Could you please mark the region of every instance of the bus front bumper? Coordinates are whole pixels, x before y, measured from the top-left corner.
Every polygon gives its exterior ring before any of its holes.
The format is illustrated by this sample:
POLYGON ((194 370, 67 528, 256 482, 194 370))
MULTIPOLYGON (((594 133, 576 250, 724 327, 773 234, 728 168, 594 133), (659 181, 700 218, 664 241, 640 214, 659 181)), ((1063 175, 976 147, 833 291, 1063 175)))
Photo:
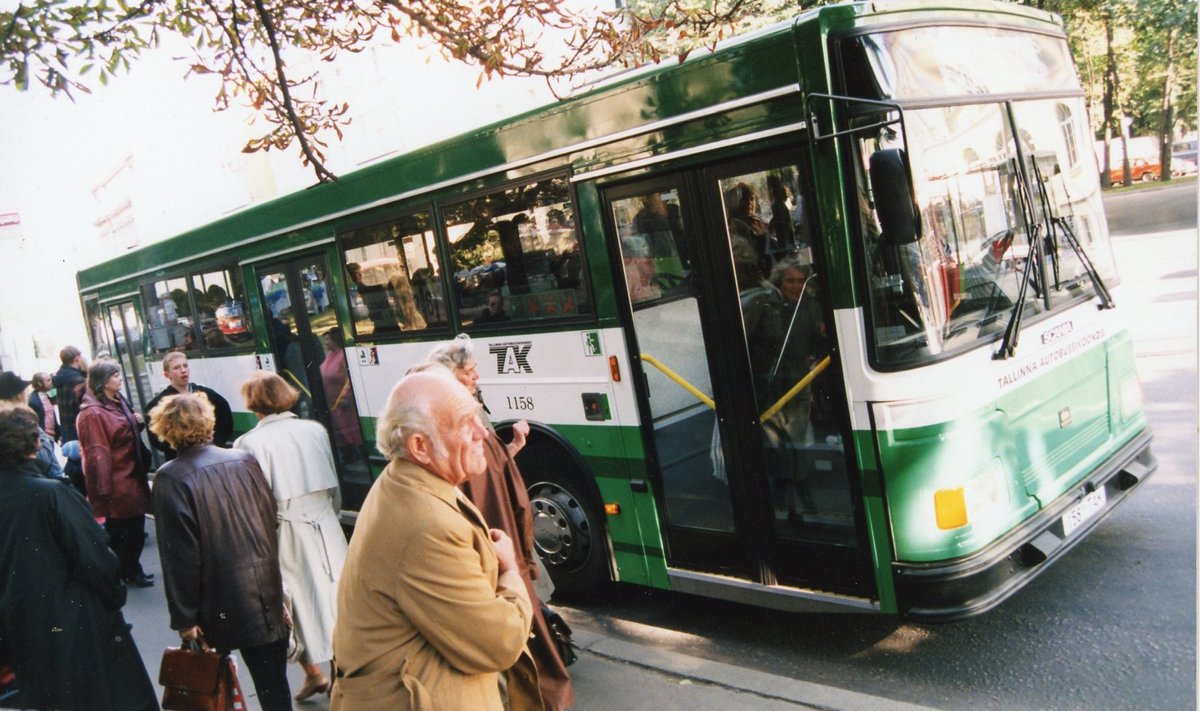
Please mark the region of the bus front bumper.
POLYGON ((964 558, 932 563, 893 563, 900 614, 922 621, 950 621, 983 613, 1004 601, 1086 537, 1098 524, 1157 469, 1157 461, 1150 449, 1151 435, 1149 430, 1144 430, 1085 480, 987 548, 964 558), (1063 519, 1089 495, 1101 488, 1105 492, 1105 504, 1068 532, 1063 519))

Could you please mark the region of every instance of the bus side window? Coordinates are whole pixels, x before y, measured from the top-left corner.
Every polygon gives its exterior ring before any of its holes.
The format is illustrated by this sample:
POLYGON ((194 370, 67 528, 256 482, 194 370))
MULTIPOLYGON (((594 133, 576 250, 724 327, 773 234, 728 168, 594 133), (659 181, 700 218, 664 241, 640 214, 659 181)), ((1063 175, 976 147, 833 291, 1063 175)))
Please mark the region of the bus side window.
POLYGON ((454 273, 452 283, 460 321, 465 326, 503 322, 572 317, 591 312, 568 181, 556 176, 446 206, 444 211, 454 273))
POLYGON ((149 329, 151 349, 155 353, 163 353, 171 351, 199 351, 200 345, 193 316, 191 295, 188 290, 188 283, 181 275, 155 281, 142 286, 142 300, 149 329))
POLYGON ((232 267, 195 273, 191 275, 192 291, 197 313, 197 319, 205 350, 249 346, 254 344, 253 330, 240 271, 232 267))
POLYGON ((375 337, 445 325, 448 319, 439 262, 429 212, 420 211, 382 223, 340 234, 343 245, 351 310, 355 332, 358 337, 375 337))

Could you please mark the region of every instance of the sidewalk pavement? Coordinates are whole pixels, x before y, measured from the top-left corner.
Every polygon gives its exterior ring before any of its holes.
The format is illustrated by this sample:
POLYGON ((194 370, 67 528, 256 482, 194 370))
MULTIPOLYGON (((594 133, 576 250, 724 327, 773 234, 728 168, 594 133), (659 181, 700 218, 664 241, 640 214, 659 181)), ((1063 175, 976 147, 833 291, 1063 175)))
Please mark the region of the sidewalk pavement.
MULTIPOLYGON (((576 696, 574 711, 688 709, 694 711, 729 711, 745 709, 776 711, 801 709, 919 711, 922 707, 682 654, 658 647, 619 640, 576 627, 573 637, 579 649, 579 660, 570 668, 576 696)), ((178 635, 170 629, 152 521, 148 520, 149 537, 141 559, 146 571, 156 574, 154 587, 130 589, 124 615, 133 626, 132 633, 152 680, 156 685, 162 649, 179 644, 178 635)), ((239 658, 239 675, 248 703, 247 711, 260 711, 250 678, 239 658)), ((293 706, 300 711, 327 711, 329 699, 322 695, 293 706)), ((291 663, 288 674, 293 693, 302 686, 304 675, 300 667, 291 663)))

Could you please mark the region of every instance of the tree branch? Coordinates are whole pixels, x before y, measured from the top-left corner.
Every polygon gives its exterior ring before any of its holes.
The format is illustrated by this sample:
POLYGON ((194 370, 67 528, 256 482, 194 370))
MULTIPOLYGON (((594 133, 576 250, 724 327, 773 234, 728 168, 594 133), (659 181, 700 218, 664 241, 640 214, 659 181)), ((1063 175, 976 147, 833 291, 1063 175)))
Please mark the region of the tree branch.
POLYGON ((279 45, 276 35, 274 24, 267 11, 262 0, 254 0, 254 5, 265 30, 274 60, 277 80, 276 85, 281 92, 283 105, 288 119, 296 138, 300 142, 301 150, 321 182, 332 182, 337 180, 337 176, 325 168, 322 161, 315 153, 307 138, 303 125, 297 115, 290 92, 279 45))

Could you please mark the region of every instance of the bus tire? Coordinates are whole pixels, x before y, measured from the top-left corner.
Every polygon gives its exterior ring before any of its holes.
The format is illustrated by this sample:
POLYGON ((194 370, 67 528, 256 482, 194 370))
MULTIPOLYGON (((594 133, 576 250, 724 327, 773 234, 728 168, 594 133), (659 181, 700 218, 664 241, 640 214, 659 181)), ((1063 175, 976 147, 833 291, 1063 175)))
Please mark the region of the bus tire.
POLYGON ((554 584, 554 599, 583 600, 600 596, 612 582, 608 563, 607 542, 600 506, 593 487, 588 487, 583 474, 568 455, 551 443, 530 443, 521 454, 521 468, 527 484, 534 524, 535 550, 543 562, 554 584))

